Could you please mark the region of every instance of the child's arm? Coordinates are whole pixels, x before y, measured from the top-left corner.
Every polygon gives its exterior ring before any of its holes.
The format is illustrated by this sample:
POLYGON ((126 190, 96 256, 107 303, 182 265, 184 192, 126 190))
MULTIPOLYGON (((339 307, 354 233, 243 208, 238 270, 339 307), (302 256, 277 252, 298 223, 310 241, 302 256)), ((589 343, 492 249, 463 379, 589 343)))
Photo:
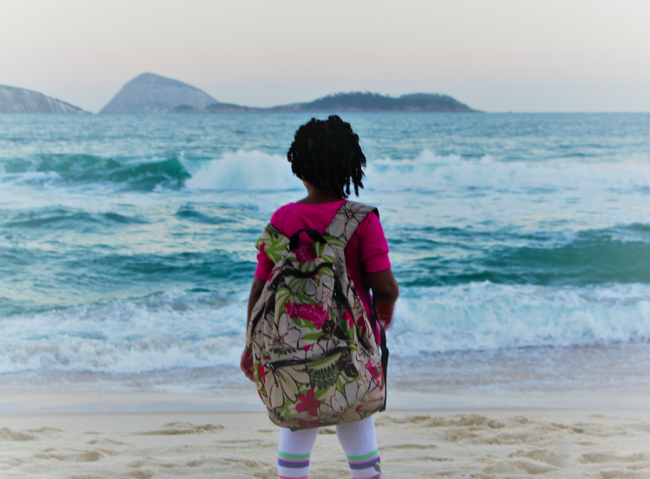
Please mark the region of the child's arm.
MULTIPOLYGON (((250 321, 253 308, 261 295, 265 284, 265 281, 256 277, 252 284, 248 302, 247 317, 247 326, 250 321)), ((254 381, 254 375, 252 369, 252 363, 250 359, 250 351, 245 350, 242 355, 239 366, 249 380, 254 381)))
POLYGON ((247 321, 250 321, 253 307, 261 296, 265 283, 265 281, 256 277, 255 277, 252 285, 250 293, 248 302, 247 315, 247 321))
POLYGON ((373 299, 379 319, 385 328, 389 326, 392 320, 394 305, 399 295, 399 286, 390 269, 375 273, 367 273, 369 284, 373 294, 373 299))

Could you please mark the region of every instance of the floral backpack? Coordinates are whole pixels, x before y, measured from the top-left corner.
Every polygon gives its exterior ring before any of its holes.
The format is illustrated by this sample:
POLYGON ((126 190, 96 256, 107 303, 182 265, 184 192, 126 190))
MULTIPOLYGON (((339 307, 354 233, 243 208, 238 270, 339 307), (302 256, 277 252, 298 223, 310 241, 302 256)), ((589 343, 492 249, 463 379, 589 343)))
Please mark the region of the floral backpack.
POLYGON ((259 395, 268 410, 270 419, 279 426, 295 430, 358 421, 386 408, 386 369, 388 357, 383 327, 375 318, 369 319, 346 269, 344 247, 362 220, 369 214, 379 214, 375 208, 360 203, 344 202, 323 236, 313 229, 302 229, 289 238, 269 224, 257 242, 257 248, 264 250, 275 265, 270 278, 253 310, 247 329, 246 360, 252 367, 259 395), (300 245, 300 232, 304 232, 315 242, 300 245), (381 348, 377 343, 373 330, 377 324, 381 332, 381 348))

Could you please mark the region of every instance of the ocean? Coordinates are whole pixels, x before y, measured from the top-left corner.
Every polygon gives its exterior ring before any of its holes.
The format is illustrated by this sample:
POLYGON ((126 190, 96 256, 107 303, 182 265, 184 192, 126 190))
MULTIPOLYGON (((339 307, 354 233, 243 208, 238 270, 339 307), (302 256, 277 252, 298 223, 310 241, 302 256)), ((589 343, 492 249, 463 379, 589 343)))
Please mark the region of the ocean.
MULTIPOLYGON (((359 200, 379 207, 401 293, 387 340, 391 353, 389 392, 396 407, 448 406, 647 407, 650 390, 650 126, 650 114, 452 114, 353 113, 341 115, 359 135, 369 164, 359 200)), ((165 408, 262 407, 237 365, 244 341, 246 303, 255 265, 255 241, 276 208, 304 196, 303 184, 293 176, 285 156, 297 127, 310 119, 312 114, 169 115, 0 115, 0 390, 101 391, 113 394, 141 391, 201 398, 200 403, 166 402, 165 408)), ((0 411, 49 410, 47 394, 36 407, 1 400, 0 411)), ((139 411, 164 407, 139 404, 139 411)))

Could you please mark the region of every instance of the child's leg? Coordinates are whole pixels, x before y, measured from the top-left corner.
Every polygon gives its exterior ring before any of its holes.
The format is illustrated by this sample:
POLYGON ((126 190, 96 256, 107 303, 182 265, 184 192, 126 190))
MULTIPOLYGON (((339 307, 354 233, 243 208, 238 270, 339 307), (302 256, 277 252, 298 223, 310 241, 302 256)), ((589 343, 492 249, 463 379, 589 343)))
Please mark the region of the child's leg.
POLYGON ((278 460, 278 477, 281 479, 303 479, 309 477, 310 456, 320 428, 307 429, 292 431, 287 428, 281 428, 279 445, 278 460))
POLYGON ((374 419, 372 416, 363 420, 339 425, 336 428, 338 439, 347 457, 352 479, 371 479, 381 478, 380 465, 380 459, 375 434, 374 423, 374 419))

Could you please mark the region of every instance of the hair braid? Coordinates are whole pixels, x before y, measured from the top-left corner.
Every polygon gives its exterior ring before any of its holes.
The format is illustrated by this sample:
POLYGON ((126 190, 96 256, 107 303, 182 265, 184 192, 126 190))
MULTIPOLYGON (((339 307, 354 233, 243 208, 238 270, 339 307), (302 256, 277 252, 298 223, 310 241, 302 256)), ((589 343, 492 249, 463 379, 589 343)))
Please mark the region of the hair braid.
POLYGON ((359 144, 359 136, 353 132, 350 124, 343 121, 338 115, 332 115, 326 120, 317 120, 313 118, 307 123, 299 127, 295 134, 293 142, 287 153, 287 158, 292 166, 292 172, 299 178, 308 182, 314 186, 338 197, 347 198, 350 193, 350 182, 354 185, 355 195, 359 195, 359 188, 363 188, 362 179, 364 175, 363 169, 366 165, 366 159, 359 144))

